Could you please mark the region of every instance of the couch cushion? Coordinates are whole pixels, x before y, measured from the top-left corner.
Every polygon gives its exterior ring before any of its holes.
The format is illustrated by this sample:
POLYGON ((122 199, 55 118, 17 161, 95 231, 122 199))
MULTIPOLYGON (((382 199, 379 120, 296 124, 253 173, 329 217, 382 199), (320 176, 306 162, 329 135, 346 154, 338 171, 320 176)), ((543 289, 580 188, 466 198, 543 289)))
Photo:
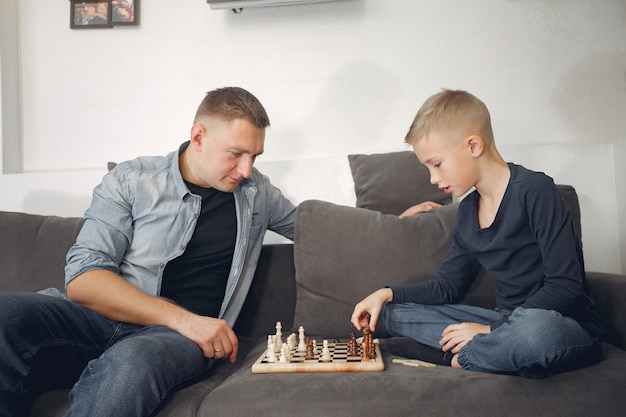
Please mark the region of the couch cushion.
POLYGON ((60 289, 64 288, 64 269, 67 251, 74 243, 83 222, 82 218, 64 218, 53 216, 44 216, 12 212, 0 212, 0 280, 0 291, 36 291, 50 287, 55 287, 60 289))
POLYGON ((606 345, 605 360, 591 367, 561 374, 542 380, 535 380, 512 376, 466 371, 440 366, 433 368, 406 366, 392 363, 393 356, 386 350, 383 338, 381 348, 386 367, 383 372, 252 374, 250 368, 267 346, 262 341, 243 361, 243 366, 204 399, 198 410, 198 416, 261 417, 288 416, 308 417, 329 416, 337 417, 408 416, 512 416, 521 417, 558 416, 579 417, 620 415, 626 405, 625 387, 623 375, 626 370, 626 352, 606 345))
POLYGON ((402 219, 394 215, 384 215, 375 211, 337 205, 323 201, 310 200, 301 203, 297 211, 294 244, 294 259, 296 266, 297 299, 293 323, 295 327, 304 326, 307 334, 343 338, 354 330, 350 322, 350 317, 355 304, 374 290, 390 284, 405 284, 433 278, 444 258, 451 241, 451 234, 458 205, 450 204, 428 213, 402 219))
POLYGON ((383 214, 393 214, 398 215, 411 206, 428 200, 444 204, 450 203, 452 198, 436 186, 430 183, 428 169, 420 163, 413 152, 404 151, 390 153, 366 155, 361 154, 348 156, 354 182, 357 201, 355 206, 383 212, 383 214))

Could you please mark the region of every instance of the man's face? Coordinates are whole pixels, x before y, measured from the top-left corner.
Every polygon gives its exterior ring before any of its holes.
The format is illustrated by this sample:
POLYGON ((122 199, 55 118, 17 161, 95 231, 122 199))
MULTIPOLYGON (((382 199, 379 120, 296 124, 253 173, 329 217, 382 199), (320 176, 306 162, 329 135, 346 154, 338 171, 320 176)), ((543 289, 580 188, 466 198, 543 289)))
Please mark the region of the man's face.
POLYGON ((261 129, 244 119, 236 119, 229 122, 213 117, 206 119, 192 128, 192 142, 188 151, 192 151, 189 176, 186 180, 203 187, 211 187, 224 192, 234 192, 242 180, 250 177, 253 164, 258 156, 263 153, 264 147, 265 129, 261 129))

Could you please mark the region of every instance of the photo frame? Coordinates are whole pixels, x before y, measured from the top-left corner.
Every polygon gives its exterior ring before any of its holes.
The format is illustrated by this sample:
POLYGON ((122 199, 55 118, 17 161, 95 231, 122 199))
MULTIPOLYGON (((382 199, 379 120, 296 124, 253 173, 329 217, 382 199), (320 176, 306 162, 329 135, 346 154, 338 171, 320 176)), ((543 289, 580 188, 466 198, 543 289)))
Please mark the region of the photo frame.
POLYGON ((139 0, 111 0, 112 9, 111 10, 111 22, 113 26, 138 25, 139 17, 139 0))
POLYGON ((88 1, 70 0, 70 28, 75 29, 86 29, 109 28, 113 27, 110 20, 112 5, 111 0, 103 1, 88 1))
POLYGON ((110 0, 92 1, 70 0, 70 28, 75 29, 86 29, 109 28, 116 26, 120 26, 137 25, 139 20, 139 0, 110 0))

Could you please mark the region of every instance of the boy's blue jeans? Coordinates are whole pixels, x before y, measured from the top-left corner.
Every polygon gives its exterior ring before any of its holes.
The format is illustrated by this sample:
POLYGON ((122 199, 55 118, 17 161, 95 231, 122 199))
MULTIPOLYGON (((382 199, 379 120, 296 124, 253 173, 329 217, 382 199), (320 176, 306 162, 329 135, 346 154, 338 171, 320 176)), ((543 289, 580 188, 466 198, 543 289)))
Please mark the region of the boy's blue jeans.
MULTIPOLYGON (((172 330, 161 326, 137 326, 109 320, 90 309, 61 297, 31 293, 0 293, 0 417, 16 417, 26 412, 36 393, 35 381, 57 381, 66 379, 70 387, 75 383, 70 393, 70 408, 66 416, 92 417, 109 416, 147 416, 153 413, 171 390, 204 374, 214 361, 206 359, 196 343, 172 330)), ((51 389, 53 385, 38 388, 51 389)))
POLYGON ((459 364, 465 369, 484 372, 520 374, 524 376, 542 377, 550 370, 563 370, 595 362, 601 358, 601 344, 599 340, 592 337, 574 320, 551 310, 518 308, 510 312, 491 310, 478 307, 457 304, 441 305, 424 305, 409 303, 401 304, 387 303, 383 310, 382 317, 383 323, 390 335, 410 337, 423 344, 441 350, 439 342, 446 327, 451 324, 470 322, 490 325, 505 315, 509 316, 508 321, 487 334, 478 334, 459 351, 457 358, 459 364))

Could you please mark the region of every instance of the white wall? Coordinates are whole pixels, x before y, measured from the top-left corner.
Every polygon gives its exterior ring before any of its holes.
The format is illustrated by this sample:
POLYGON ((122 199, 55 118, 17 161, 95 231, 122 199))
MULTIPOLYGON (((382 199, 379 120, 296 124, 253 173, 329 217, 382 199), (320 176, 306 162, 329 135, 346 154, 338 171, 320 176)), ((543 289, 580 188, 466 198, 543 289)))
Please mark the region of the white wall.
POLYGON ((355 200, 345 155, 406 149, 401 140, 421 102, 442 87, 467 89, 482 98, 491 110, 497 140, 505 158, 551 174, 557 182, 573 184, 580 194, 583 217, 583 238, 588 269, 610 272, 624 271, 626 197, 616 189, 624 189, 624 141, 626 133, 626 4, 624 0, 452 0, 435 2, 423 0, 352 0, 336 3, 244 10, 243 14, 211 10, 204 0, 183 1, 143 0, 139 26, 94 30, 69 30, 69 1, 11 0, 19 3, 23 149, 22 165, 26 173, 0 176, 0 209, 80 216, 89 202, 90 191, 105 172, 106 162, 169 152, 186 139, 195 108, 206 91, 223 85, 241 85, 260 97, 273 121, 259 166, 296 202, 313 197, 350 205, 355 200))
MULTIPOLYGON (((626 271, 626 162, 626 139, 625 139, 615 143, 615 156, 614 160, 616 183, 617 205, 618 209, 619 237, 621 251, 620 252, 622 271, 626 271)), ((626 110, 624 114, 626 117, 626 110)))

